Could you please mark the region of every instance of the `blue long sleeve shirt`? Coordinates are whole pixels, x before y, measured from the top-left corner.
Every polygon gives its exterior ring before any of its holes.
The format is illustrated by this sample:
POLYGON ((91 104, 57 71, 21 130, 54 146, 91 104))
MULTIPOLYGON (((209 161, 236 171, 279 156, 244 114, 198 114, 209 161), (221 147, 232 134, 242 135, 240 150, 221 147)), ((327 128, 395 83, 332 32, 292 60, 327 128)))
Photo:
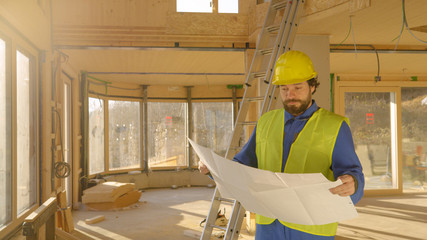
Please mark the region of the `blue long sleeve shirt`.
MULTIPOLYGON (((334 174, 335 179, 342 175, 348 174, 353 176, 357 182, 357 188, 355 193, 350 196, 354 204, 355 204, 363 197, 364 177, 361 164, 355 152, 354 145, 349 125, 344 121, 341 125, 333 151, 331 168, 334 174)), ((295 134, 298 134, 304 127, 308 120, 318 108, 318 107, 314 99, 312 105, 302 114, 296 117, 285 111, 285 133, 283 144, 283 150, 282 173, 286 164, 290 149, 294 139, 295 134)), ((256 126, 249 140, 238 154, 235 155, 233 160, 248 166, 258 168, 258 163, 256 155, 256 126)))

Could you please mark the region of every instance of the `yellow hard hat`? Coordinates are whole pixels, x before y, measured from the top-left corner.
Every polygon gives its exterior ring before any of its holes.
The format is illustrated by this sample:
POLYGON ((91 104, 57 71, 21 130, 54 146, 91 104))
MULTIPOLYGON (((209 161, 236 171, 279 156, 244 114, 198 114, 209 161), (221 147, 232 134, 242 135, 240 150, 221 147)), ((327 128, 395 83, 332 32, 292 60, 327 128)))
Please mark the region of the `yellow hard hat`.
POLYGON ((285 85, 299 83, 309 80, 317 76, 317 72, 315 72, 312 62, 308 56, 303 52, 291 50, 286 52, 279 57, 276 63, 273 78, 273 85, 285 85))

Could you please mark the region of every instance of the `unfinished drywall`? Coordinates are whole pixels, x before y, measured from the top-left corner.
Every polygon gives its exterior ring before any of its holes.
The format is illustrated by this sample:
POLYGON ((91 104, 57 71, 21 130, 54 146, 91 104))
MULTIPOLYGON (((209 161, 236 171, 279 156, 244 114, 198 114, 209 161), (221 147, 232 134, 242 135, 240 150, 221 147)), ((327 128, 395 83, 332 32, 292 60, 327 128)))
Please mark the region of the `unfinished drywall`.
POLYGON ((320 85, 313 97, 316 101, 319 106, 326 109, 330 110, 331 96, 330 71, 329 48, 329 36, 317 36, 301 35, 297 35, 294 42, 293 49, 302 51, 306 53, 311 59, 313 63, 315 70, 318 74, 318 78, 320 85))

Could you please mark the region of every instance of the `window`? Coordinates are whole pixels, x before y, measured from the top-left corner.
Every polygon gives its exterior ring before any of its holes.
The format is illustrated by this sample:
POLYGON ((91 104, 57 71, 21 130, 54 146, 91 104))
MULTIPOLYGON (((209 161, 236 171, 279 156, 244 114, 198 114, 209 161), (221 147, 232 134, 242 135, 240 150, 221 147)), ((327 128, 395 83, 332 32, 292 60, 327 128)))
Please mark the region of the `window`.
POLYGON ((393 166, 392 155, 393 150, 392 143, 393 126, 391 121, 395 119, 392 108, 394 101, 394 92, 345 92, 345 116, 349 118, 351 130, 353 134, 354 143, 357 154, 362 164, 366 180, 365 189, 379 189, 396 188, 393 179, 397 177, 394 175, 393 166))
POLYGON ((36 129, 37 123, 35 115, 34 82, 31 77, 31 65, 30 58, 19 51, 16 51, 16 64, 17 68, 16 85, 17 91, 16 95, 17 139, 17 206, 17 214, 20 214, 36 203, 37 195, 37 146, 36 129))
POLYGON ((147 105, 147 118, 148 124, 147 128, 148 142, 148 163, 150 167, 180 167, 187 166, 186 155, 185 157, 186 145, 186 103, 176 102, 149 102, 147 105))
MULTIPOLYGON (((177 12, 187 12, 208 13, 212 13, 214 9, 213 6, 213 0, 177 0, 176 2, 177 8, 177 12)), ((218 0, 218 13, 238 13, 238 7, 239 3, 238 0, 218 0)))
POLYGON ((0 39, 0 227, 10 221, 12 216, 11 207, 11 199, 12 195, 11 186, 11 150, 10 115, 10 100, 8 97, 8 93, 10 90, 6 75, 6 42, 0 39))
POLYGON ((105 147, 104 144, 104 99, 92 98, 90 96, 89 101, 89 148, 89 174, 96 174, 105 171, 104 152, 105 147))
POLYGON ((402 105, 402 131, 403 173, 403 188, 409 190, 423 190, 427 179, 425 178, 427 166, 427 141, 426 137, 427 133, 427 124, 426 120, 427 112, 427 88, 417 87, 406 87, 402 89, 401 97, 402 105))
POLYGON ((118 101, 108 100, 109 106, 108 110, 109 114, 108 120, 109 122, 109 170, 113 170, 135 168, 141 168, 141 145, 140 122, 140 102, 122 101, 118 101))
POLYGON ((141 114, 141 101, 112 100, 107 97, 89 97, 89 174, 91 175, 114 171, 120 171, 132 169, 143 169, 146 163, 151 169, 168 169, 194 167, 199 163, 196 154, 190 154, 191 160, 188 156, 187 134, 190 123, 187 118, 191 119, 193 132, 190 136, 198 143, 212 149, 218 154, 224 156, 232 133, 233 121, 233 102, 192 102, 192 116, 187 116, 188 102, 147 102, 147 127, 143 128, 141 114), (147 143, 142 149, 142 129, 146 129, 147 143), (147 159, 143 159, 143 153, 146 149, 147 159), (104 139, 108 139, 106 145, 104 139), (104 106, 105 100, 108 105, 104 106))
POLYGON ((404 191, 426 191, 427 157, 427 142, 425 136, 427 132, 425 117, 427 113, 427 81, 409 81, 376 83, 370 82, 336 81, 337 90, 335 97, 338 113, 349 118, 356 152, 361 162, 365 176, 365 193, 379 193, 392 194, 404 191))
POLYGON ((221 13, 238 13, 238 7, 239 3, 238 0, 218 0, 218 12, 221 13))
POLYGON ((13 31, 0 23, 1 27, 0 36, 0 230, 0 239, 2 239, 15 228, 22 223, 23 218, 27 216, 31 211, 36 209, 39 197, 39 146, 38 129, 39 125, 37 107, 38 102, 37 95, 38 90, 37 71, 37 51, 30 46, 26 41, 22 39, 13 31))
POLYGON ((212 0, 177 0, 177 12, 191 12, 208 13, 212 13, 212 0))
MULTIPOLYGON (((225 156, 226 151, 232 134, 233 119, 232 118, 232 102, 196 102, 192 105, 193 112, 192 116, 193 122, 193 127, 192 140, 201 145, 211 149, 220 156, 225 156)), ((192 154, 192 166, 196 166, 198 164, 196 160, 196 154, 192 154)))

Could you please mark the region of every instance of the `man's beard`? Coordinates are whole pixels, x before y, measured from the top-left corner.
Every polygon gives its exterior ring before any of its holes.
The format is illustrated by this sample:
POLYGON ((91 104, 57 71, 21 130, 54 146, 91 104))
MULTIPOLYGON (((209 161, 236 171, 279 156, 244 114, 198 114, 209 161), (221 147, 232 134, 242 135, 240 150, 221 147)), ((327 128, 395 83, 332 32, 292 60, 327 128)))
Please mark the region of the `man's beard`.
POLYGON ((293 115, 293 116, 297 116, 306 111, 309 106, 311 102, 311 99, 307 98, 304 102, 304 100, 287 100, 283 102, 284 109, 289 113, 293 115), (299 106, 293 105, 289 105, 289 102, 299 102, 300 104, 299 106))

